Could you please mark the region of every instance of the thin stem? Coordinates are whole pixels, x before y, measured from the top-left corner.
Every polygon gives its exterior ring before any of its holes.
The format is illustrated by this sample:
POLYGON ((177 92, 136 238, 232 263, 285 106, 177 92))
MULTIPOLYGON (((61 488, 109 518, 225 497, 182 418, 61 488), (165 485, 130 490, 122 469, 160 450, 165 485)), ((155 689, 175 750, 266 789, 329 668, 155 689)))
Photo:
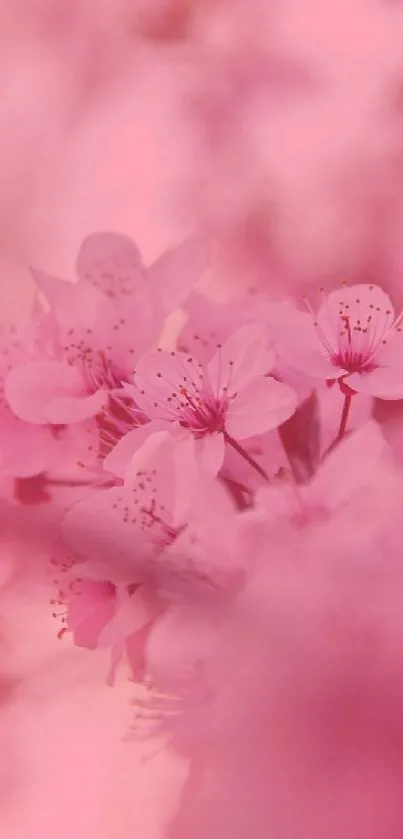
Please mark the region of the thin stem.
POLYGON ((224 432, 224 436, 225 440, 238 454, 244 458, 255 471, 269 483, 270 481, 269 477, 266 472, 245 449, 235 440, 226 432, 224 432))
POLYGON ((321 462, 323 462, 325 459, 335 448, 341 441, 345 435, 347 428, 347 426, 352 399, 352 394, 345 394, 343 409, 339 429, 337 435, 331 444, 326 450, 322 456, 321 462))
POLYGON ((337 436, 337 442, 340 442, 344 436, 346 431, 348 419, 352 401, 352 394, 347 393, 345 395, 343 409, 339 428, 337 436))

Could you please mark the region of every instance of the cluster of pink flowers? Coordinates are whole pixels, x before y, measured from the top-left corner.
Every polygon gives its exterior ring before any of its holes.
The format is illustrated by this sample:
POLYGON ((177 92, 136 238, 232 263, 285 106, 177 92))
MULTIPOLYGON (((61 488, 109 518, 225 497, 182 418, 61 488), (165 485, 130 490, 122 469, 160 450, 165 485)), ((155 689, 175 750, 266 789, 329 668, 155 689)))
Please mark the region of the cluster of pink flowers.
POLYGON ((108 684, 128 665, 132 680, 149 680, 160 691, 176 692, 195 681, 226 624, 226 616, 280 541, 311 537, 344 516, 346 508, 365 495, 380 467, 389 464, 390 450, 372 413, 377 400, 403 400, 403 336, 389 296, 377 285, 342 285, 318 301, 272 302, 265 293, 244 295, 223 305, 205 296, 199 285, 211 257, 206 243, 194 238, 171 248, 150 266, 145 266, 137 246, 128 236, 97 232, 84 240, 76 261, 76 282, 58 279, 35 269, 36 294, 30 322, 20 331, 7 324, 2 327, 0 445, 2 474, 13 479, 13 504, 53 510, 51 518, 43 516, 53 588, 51 599, 59 636, 91 650, 109 650, 108 684), (182 309, 182 327, 164 333, 167 315, 182 309))

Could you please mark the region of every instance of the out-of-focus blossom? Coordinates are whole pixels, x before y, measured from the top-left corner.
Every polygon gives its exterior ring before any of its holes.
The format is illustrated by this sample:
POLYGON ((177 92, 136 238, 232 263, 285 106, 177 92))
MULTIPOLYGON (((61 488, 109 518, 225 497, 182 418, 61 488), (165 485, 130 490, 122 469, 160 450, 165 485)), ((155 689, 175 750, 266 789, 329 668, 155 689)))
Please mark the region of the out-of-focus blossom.
MULTIPOLYGON (((226 491, 211 481, 205 486, 198 472, 191 441, 184 441, 179 447, 165 431, 149 438, 133 463, 129 462, 123 486, 94 492, 68 512, 63 523, 63 538, 81 559, 72 569, 76 579, 59 600, 67 603, 66 628, 82 639, 82 632, 87 629, 97 647, 107 643, 115 649, 119 639, 114 633, 122 633, 122 641, 140 634, 143 645, 146 640, 145 628, 149 626, 153 639, 152 672, 155 677, 182 669, 193 618, 197 611, 190 606, 201 589, 233 590, 241 572, 241 561, 235 559, 235 513, 226 491), (162 613, 162 626, 151 629, 162 613), (218 533, 223 536, 221 554, 218 548, 218 533), (100 632, 100 622, 109 628, 100 632), (157 649, 162 651, 157 667, 157 649)), ((202 648, 202 639, 196 640, 196 650, 202 648)), ((208 620, 204 618, 205 632, 209 633, 208 620)))

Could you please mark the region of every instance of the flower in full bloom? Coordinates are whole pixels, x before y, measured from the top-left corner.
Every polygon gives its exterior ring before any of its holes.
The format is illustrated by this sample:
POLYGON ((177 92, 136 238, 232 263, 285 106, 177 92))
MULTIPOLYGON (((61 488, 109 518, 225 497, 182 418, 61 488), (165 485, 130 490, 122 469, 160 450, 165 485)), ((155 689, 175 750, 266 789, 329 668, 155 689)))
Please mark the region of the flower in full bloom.
MULTIPOLYGON (((166 431, 151 436, 139 452, 135 466, 129 463, 124 485, 94 492, 67 512, 62 529, 65 542, 81 560, 74 570, 80 581, 75 583, 67 598, 58 596, 61 603, 75 599, 84 579, 86 597, 100 602, 91 615, 90 632, 94 622, 99 633, 99 620, 108 619, 108 638, 118 624, 127 635, 133 635, 133 621, 138 620, 137 632, 148 626, 153 636, 154 670, 171 674, 184 667, 184 658, 200 653, 203 646, 201 626, 205 626, 204 641, 213 638, 204 618, 198 621, 199 633, 190 634, 195 627, 191 605, 203 592, 232 591, 237 584, 241 573, 240 564, 236 562, 236 514, 228 495, 216 481, 208 479, 206 484, 198 469, 192 440, 185 439, 178 446, 166 431), (116 595, 120 592, 125 602, 126 624, 119 616, 109 628, 110 613, 116 606, 116 595), (177 648, 176 666, 172 653, 177 648), (161 618, 162 624, 159 630, 155 625, 161 618), (165 655, 158 657, 165 644, 165 655)), ((70 606, 66 616, 66 629, 73 628, 70 606)))
POLYGON ((296 319, 292 332, 284 338, 281 353, 294 367, 312 378, 325 379, 329 384, 337 380, 344 392, 352 394, 356 392, 384 399, 403 399, 403 358, 402 313, 396 317, 390 298, 382 289, 374 285, 359 284, 350 286, 343 286, 341 290, 333 292, 326 296, 316 315, 311 309, 311 316, 301 314, 299 326, 296 319))
MULTIPOLYGON (((135 386, 129 390, 139 407, 150 420, 149 431, 164 427, 169 428, 180 438, 187 435, 193 437, 201 463, 211 474, 217 474, 223 464, 226 442, 240 451, 238 442, 276 428, 295 411, 296 397, 293 389, 267 376, 274 363, 274 354, 269 350, 265 329, 254 325, 246 325, 234 332, 224 345, 219 345, 209 364, 203 366, 192 356, 182 352, 157 350, 143 355, 136 366, 134 380, 135 386)), ((131 444, 135 452, 138 439, 142 444, 147 427, 139 435, 132 431, 132 437, 124 441, 125 453, 131 444)), ((118 459, 119 450, 110 456, 118 459)))
POLYGON ((78 457, 86 463, 93 458, 88 449, 93 436, 87 423, 79 436, 73 428, 61 427, 54 427, 51 423, 33 424, 17 417, 11 409, 6 396, 6 381, 11 372, 20 365, 35 363, 39 355, 38 346, 31 341, 30 323, 18 326, 4 320, 0 325, 0 468, 3 475, 7 475, 24 481, 49 470, 56 471, 78 457))
POLYGON ((43 357, 15 367, 7 378, 6 397, 15 414, 23 420, 40 425, 51 423, 58 425, 79 422, 97 416, 104 451, 127 431, 142 421, 141 413, 122 392, 122 383, 131 379, 138 355, 157 343, 169 308, 178 306, 193 283, 199 279, 206 263, 206 250, 198 240, 187 241, 166 252, 148 270, 144 268, 136 245, 127 237, 111 233, 97 233, 87 238, 80 249, 76 265, 78 281, 73 284, 35 271, 34 278, 50 309, 46 318, 41 316, 39 326, 43 339, 43 357))

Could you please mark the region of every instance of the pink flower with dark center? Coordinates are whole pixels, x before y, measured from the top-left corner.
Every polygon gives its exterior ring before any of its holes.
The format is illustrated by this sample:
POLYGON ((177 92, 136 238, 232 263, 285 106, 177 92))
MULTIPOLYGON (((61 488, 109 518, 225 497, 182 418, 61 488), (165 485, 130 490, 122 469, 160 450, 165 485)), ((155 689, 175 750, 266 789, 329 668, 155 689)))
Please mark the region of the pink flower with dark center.
POLYGON ((136 244, 126 237, 111 233, 98 233, 86 238, 80 250, 76 263, 78 282, 70 283, 34 271, 34 275, 39 291, 45 296, 50 312, 37 320, 42 339, 42 359, 16 367, 11 371, 6 384, 7 399, 16 415, 22 419, 35 424, 70 424, 96 416, 100 434, 100 456, 104 456, 126 432, 145 420, 129 395, 123 393, 122 383, 131 379, 138 356, 158 342, 170 306, 176 307, 201 275, 206 263, 206 251, 202 243, 193 240, 182 243, 164 254, 148 269, 144 268, 136 244))
MULTIPOLYGON (((180 352, 155 351, 143 355, 137 364, 134 378, 135 386, 130 392, 138 405, 151 421, 149 427, 150 433, 157 428, 169 428, 176 434, 191 435, 195 441, 199 458, 206 469, 216 475, 223 464, 226 442, 246 457, 238 442, 276 428, 295 411, 296 397, 292 389, 267 375, 273 365, 275 355, 268 349, 266 332, 262 328, 250 325, 241 327, 222 345, 218 345, 216 353, 208 365, 203 366, 193 356, 180 352)), ((143 443, 143 437, 135 432, 123 443, 126 455, 131 444, 134 453, 138 442, 143 443)), ((115 462, 119 457, 119 448, 110 456, 115 462)))
POLYGON ((307 323, 306 317, 301 313, 299 328, 296 322, 292 335, 285 337, 280 354, 297 369, 313 378, 324 378, 330 383, 338 381, 343 391, 348 394, 356 392, 385 399, 403 399, 403 341, 401 333, 403 313, 396 317, 392 304, 387 294, 378 286, 361 284, 345 287, 328 295, 316 315, 309 304, 312 321, 307 323))

